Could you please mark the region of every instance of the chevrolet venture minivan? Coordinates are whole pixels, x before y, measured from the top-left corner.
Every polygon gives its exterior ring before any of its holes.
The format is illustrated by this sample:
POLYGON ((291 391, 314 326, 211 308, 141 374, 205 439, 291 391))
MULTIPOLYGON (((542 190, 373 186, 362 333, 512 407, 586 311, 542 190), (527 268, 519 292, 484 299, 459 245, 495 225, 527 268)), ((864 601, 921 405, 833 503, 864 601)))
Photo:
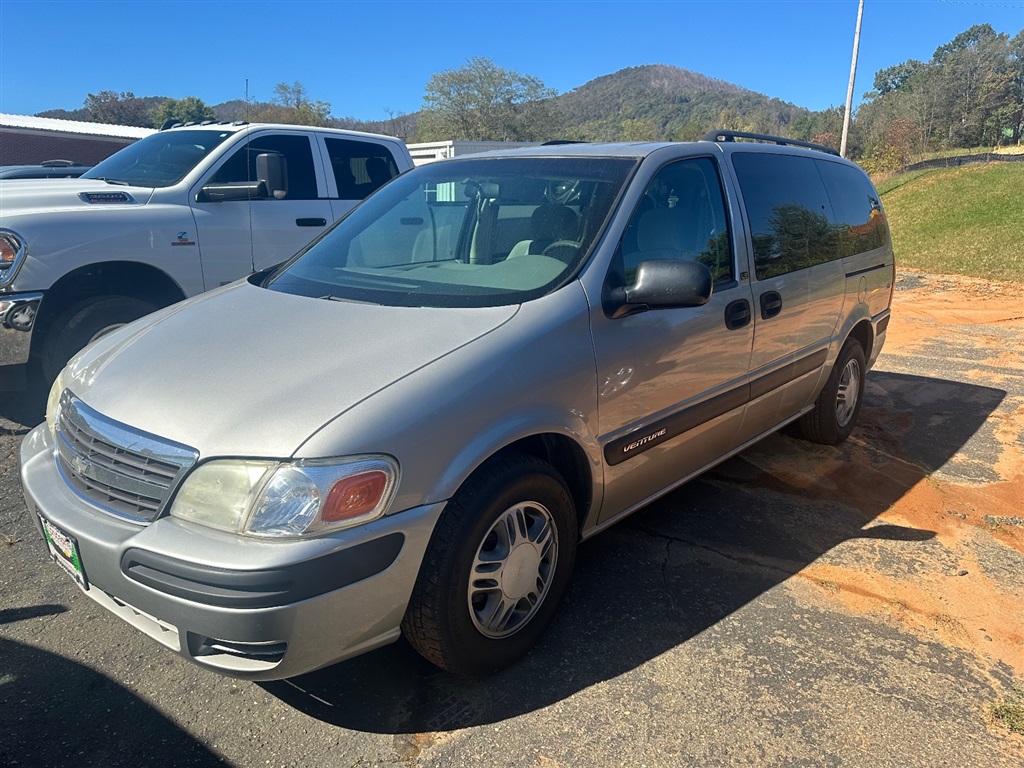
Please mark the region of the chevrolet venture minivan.
POLYGON ((288 262, 152 314, 100 338, 71 361, 52 387, 45 421, 24 439, 19 460, 28 507, 53 558, 90 598, 181 656, 223 674, 262 681, 304 673, 406 637, 425 658, 456 674, 479 675, 512 663, 534 645, 554 616, 569 582, 579 543, 790 422, 811 441, 832 445, 848 437, 858 417, 866 374, 883 346, 894 280, 893 254, 881 200, 864 172, 828 149, 779 138, 720 131, 694 143, 570 144, 504 151, 428 164, 392 180, 288 262))

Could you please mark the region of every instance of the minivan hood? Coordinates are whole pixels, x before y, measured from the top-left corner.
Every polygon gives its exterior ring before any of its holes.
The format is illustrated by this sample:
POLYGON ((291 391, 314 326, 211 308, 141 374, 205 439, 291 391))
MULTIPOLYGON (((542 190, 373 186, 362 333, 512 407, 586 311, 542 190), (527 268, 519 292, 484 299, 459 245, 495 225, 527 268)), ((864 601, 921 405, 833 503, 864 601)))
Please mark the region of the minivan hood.
POLYGON ((180 303, 100 339, 79 356, 68 371, 64 385, 93 409, 126 425, 196 448, 202 456, 288 457, 322 425, 379 390, 502 325, 516 314, 517 306, 471 309, 392 307, 309 298, 276 292, 242 282, 180 303))
POLYGON ((107 183, 101 180, 76 178, 72 179, 23 179, 0 180, 0 196, 3 218, 22 212, 48 212, 96 207, 133 206, 147 203, 153 195, 153 189, 148 187, 137 187, 107 183))

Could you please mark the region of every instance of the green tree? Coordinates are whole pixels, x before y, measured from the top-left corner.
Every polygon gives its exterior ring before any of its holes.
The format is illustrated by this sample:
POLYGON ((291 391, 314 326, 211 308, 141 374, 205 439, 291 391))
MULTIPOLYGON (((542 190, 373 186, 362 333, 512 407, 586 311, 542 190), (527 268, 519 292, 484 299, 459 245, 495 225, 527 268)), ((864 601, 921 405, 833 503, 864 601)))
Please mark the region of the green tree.
POLYGON ((1010 139, 1015 143, 1019 143, 1024 137, 1024 29, 1009 42, 1009 67, 1011 78, 1011 93, 1009 123, 1008 127, 1011 132, 1010 139))
POLYGON ((84 102, 84 107, 87 117, 87 121, 92 122, 143 127, 150 127, 149 111, 145 102, 135 97, 134 92, 117 92, 105 90, 95 94, 89 94, 84 102))
POLYGON ((189 96, 182 99, 168 99, 155 108, 152 112, 152 126, 159 128, 169 121, 184 123, 189 122, 200 122, 208 120, 214 120, 216 116, 211 108, 201 98, 189 96))
POLYGON ((881 96, 899 90, 908 84, 921 69, 924 65, 919 61, 912 59, 879 71, 874 78, 874 88, 881 96))
POLYGON ((460 139, 475 140, 538 141, 556 137, 558 121, 545 101, 557 95, 555 91, 546 87, 538 78, 502 68, 489 58, 473 57, 463 67, 434 74, 427 83, 419 126, 420 139, 425 140, 460 139))
POLYGON ((275 85, 272 104, 254 105, 252 119, 257 121, 318 126, 328 126, 332 124, 330 103, 311 99, 305 87, 301 82, 296 81, 291 84, 279 83, 275 85))
POLYGON ((990 123, 991 113, 1009 98, 1009 40, 1007 35, 996 33, 989 24, 974 26, 954 38, 950 43, 938 48, 933 56, 933 61, 941 70, 941 83, 947 99, 948 116, 946 141, 949 146, 977 146, 992 137, 986 136, 985 126, 990 123))
POLYGON ((884 165, 893 162, 894 152, 885 146, 890 128, 900 123, 898 133, 904 143, 908 135, 907 120, 915 127, 914 151, 918 152, 943 148, 969 147, 1019 139, 1024 118, 1024 64, 1020 63, 1024 47, 1024 31, 1013 38, 997 32, 987 23, 973 26, 938 48, 928 62, 909 61, 878 71, 874 81, 875 90, 865 96, 866 101, 858 111, 856 124, 864 138, 868 156, 884 165))
POLYGON ((646 118, 629 118, 621 121, 618 140, 626 142, 638 142, 655 141, 659 140, 659 132, 652 119, 646 118))

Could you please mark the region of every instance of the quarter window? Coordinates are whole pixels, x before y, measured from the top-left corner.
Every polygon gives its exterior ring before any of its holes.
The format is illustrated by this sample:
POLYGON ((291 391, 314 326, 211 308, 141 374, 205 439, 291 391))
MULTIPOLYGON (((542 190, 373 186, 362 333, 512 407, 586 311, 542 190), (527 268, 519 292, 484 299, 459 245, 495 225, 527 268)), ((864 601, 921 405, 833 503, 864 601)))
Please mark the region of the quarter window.
POLYGON ((834 225, 838 236, 839 256, 844 257, 852 256, 884 246, 888 240, 888 229, 877 192, 865 174, 854 167, 830 161, 815 161, 825 185, 834 213, 834 225))

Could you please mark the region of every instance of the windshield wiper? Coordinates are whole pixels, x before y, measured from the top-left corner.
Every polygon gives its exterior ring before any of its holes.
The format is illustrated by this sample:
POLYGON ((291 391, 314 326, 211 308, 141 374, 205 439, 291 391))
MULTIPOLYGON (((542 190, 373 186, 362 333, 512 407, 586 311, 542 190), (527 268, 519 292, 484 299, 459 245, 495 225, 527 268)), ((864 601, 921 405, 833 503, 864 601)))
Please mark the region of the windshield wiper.
POLYGON ((369 301, 363 300, 353 299, 331 295, 325 295, 317 298, 323 300, 327 300, 336 302, 351 303, 364 304, 376 306, 383 306, 378 302, 369 301))
POLYGON ((109 184, 114 185, 128 186, 129 182, 121 180, 104 177, 92 177, 92 179, 97 180, 101 180, 109 184))

